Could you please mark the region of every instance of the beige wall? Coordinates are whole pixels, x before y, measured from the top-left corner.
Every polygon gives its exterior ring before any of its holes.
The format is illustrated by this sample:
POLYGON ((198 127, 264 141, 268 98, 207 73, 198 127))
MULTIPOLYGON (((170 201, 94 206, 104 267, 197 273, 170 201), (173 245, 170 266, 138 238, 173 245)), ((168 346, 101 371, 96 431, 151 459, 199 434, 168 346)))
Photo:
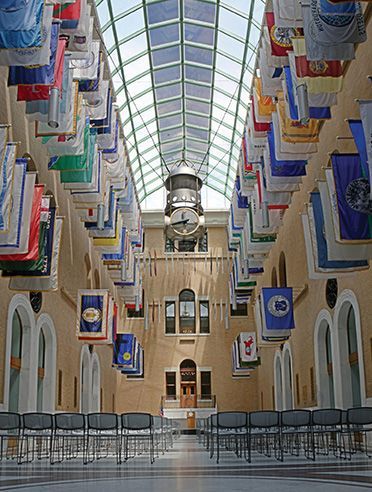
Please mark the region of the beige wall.
MULTIPOLYGON (((78 288, 88 288, 90 283, 88 278, 84 258, 86 254, 90 258, 92 273, 97 269, 100 275, 102 288, 109 288, 113 293, 113 286, 92 245, 87 233, 74 211, 72 201, 59 182, 59 173, 47 170, 48 158, 45 150, 39 140, 34 139, 34 124, 29 124, 25 117, 24 103, 17 102, 16 89, 7 89, 7 68, 0 67, 0 123, 12 123, 11 140, 20 142, 17 157, 21 157, 26 152, 31 154, 37 167, 39 183, 46 183, 45 190, 50 190, 54 193, 58 206, 58 214, 65 217, 59 267, 59 287, 67 290, 75 300, 78 288)), ((82 344, 76 339, 75 330, 76 310, 74 304, 68 301, 59 291, 43 294, 42 311, 34 317, 38 318, 43 313, 48 313, 54 322, 57 339, 57 372, 62 369, 62 405, 55 407, 59 410, 79 410, 74 405, 74 377, 78 378, 78 387, 80 383, 80 353, 82 344)), ((103 409, 112 410, 112 395, 115 391, 116 373, 111 367, 111 346, 94 348, 100 358, 101 372, 101 385, 103 389, 103 409)), ((0 337, 3 342, 0 346, 0 405, 3 401, 4 367, 7 316, 8 306, 15 293, 8 290, 8 280, 0 278, 0 337)))
MULTIPOLYGON (((296 327, 290 340, 293 357, 294 386, 296 386, 296 373, 299 379, 299 401, 295 387, 295 402, 300 406, 314 406, 318 403, 315 398, 311 398, 310 371, 313 367, 315 378, 314 339, 314 327, 319 312, 323 309, 328 310, 333 318, 334 312, 326 304, 325 292, 326 282, 309 280, 307 276, 306 255, 300 214, 304 209, 304 204, 309 200, 308 195, 316 186, 316 179, 324 179, 324 167, 328 164, 329 153, 337 150, 341 152, 357 152, 352 140, 337 139, 338 136, 351 136, 345 118, 360 118, 357 99, 370 99, 372 84, 366 77, 372 74, 372 58, 371 54, 372 22, 368 24, 368 41, 358 46, 355 60, 350 63, 345 76, 343 91, 338 95, 338 105, 332 108, 332 119, 325 123, 321 131, 317 154, 309 162, 307 175, 304 179, 300 191, 294 194, 289 210, 285 213, 284 222, 275 245, 272 249, 265 265, 265 273, 259 282, 260 286, 270 286, 272 267, 278 269, 280 252, 284 252, 286 258, 288 286, 300 288, 307 284, 309 289, 295 305, 295 317, 296 327)), ((372 398, 372 367, 371 352, 372 330, 372 305, 371 300, 372 272, 368 271, 345 278, 338 278, 338 291, 340 295, 347 288, 354 293, 359 304, 361 317, 366 393, 367 398, 372 398)), ((277 348, 273 347, 261 348, 262 365, 258 372, 258 381, 260 396, 262 391, 264 408, 272 408, 272 393, 274 356, 277 348)))
POLYGON ((226 229, 222 227, 209 227, 208 232, 209 249, 207 267, 204 262, 205 254, 190 255, 183 263, 182 254, 175 254, 174 270, 169 260, 167 275, 163 251, 164 247, 163 229, 157 228, 145 228, 145 254, 153 256, 155 248, 157 257, 157 276, 149 276, 149 272, 145 270, 143 282, 145 295, 149 304, 149 327, 145 332, 143 319, 126 319, 125 329, 134 332, 144 347, 145 357, 145 381, 121 381, 118 393, 118 407, 120 411, 144 409, 154 413, 158 413, 161 396, 165 394, 165 368, 174 368, 178 370, 177 393, 180 394, 179 365, 185 359, 193 359, 198 368, 210 368, 212 373, 212 393, 216 395, 218 410, 238 409, 253 409, 257 407, 256 384, 256 375, 254 371, 251 380, 232 380, 231 371, 231 344, 240 331, 251 331, 254 326, 254 317, 230 318, 230 328, 226 331, 224 320, 220 322, 220 309, 219 304, 221 299, 225 302, 229 300, 227 260, 224 261, 224 274, 221 267, 217 274, 216 256, 227 255, 227 240, 226 229), (177 296, 183 288, 189 288, 195 291, 196 297, 208 297, 210 304, 210 335, 165 335, 164 298, 177 296), (217 319, 214 319, 212 305, 217 302, 217 319), (210 273, 210 251, 213 256, 213 274, 210 273), (154 301, 156 305, 154 323, 152 319, 152 305, 154 301), (161 316, 158 322, 158 304, 160 300, 161 306, 161 316))

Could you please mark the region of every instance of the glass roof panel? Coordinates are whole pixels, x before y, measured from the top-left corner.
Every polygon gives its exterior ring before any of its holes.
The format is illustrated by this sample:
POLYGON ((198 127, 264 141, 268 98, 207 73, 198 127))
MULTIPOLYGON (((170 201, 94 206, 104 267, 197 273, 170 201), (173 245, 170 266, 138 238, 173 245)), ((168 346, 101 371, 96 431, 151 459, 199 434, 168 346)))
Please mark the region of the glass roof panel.
MULTIPOLYGON (((256 56, 255 51, 260 35, 260 29, 265 1, 258 0, 95 0, 103 31, 103 36, 109 56, 109 64, 116 93, 116 101, 120 110, 139 197, 149 205, 151 196, 164 198, 164 193, 159 190, 175 161, 186 159, 197 171, 207 186, 229 198, 235 178, 256 56)), ((159 209, 159 200, 155 205, 159 209)))

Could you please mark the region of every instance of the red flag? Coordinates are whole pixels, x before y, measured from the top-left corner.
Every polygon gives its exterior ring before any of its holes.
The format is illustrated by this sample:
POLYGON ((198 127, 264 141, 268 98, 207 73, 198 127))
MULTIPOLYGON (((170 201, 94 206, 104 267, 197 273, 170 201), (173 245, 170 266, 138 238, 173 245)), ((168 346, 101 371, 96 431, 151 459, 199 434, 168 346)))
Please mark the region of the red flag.
POLYGON ((342 66, 340 61, 308 61, 305 55, 301 56, 295 56, 296 69, 296 73, 298 77, 341 77, 343 73, 342 66))
POLYGON ((0 255, 0 261, 20 261, 37 260, 39 256, 39 243, 40 225, 40 221, 42 209, 42 197, 44 189, 44 185, 39 184, 35 185, 34 192, 30 224, 30 230, 28 248, 28 252, 24 254, 0 255))
POLYGON ((256 120, 254 107, 253 96, 251 96, 251 106, 252 116, 253 120, 254 130, 258 132, 265 132, 270 130, 270 123, 258 123, 256 120))
POLYGON ((58 19, 67 20, 79 20, 81 13, 81 0, 76 0, 74 3, 56 4, 53 11, 53 17, 58 19))
POLYGON ((274 56, 287 56, 289 51, 293 51, 293 48, 291 38, 297 36, 301 35, 302 30, 292 27, 278 27, 275 25, 274 12, 266 12, 266 18, 267 28, 269 32, 269 35, 271 47, 271 54, 274 56))
POLYGON ((55 64, 54 69, 54 79, 53 84, 49 84, 43 85, 44 84, 26 85, 22 84, 18 85, 17 100, 20 101, 43 100, 49 100, 50 91, 51 87, 56 87, 61 89, 63 77, 64 60, 66 41, 61 38, 58 42, 55 64))

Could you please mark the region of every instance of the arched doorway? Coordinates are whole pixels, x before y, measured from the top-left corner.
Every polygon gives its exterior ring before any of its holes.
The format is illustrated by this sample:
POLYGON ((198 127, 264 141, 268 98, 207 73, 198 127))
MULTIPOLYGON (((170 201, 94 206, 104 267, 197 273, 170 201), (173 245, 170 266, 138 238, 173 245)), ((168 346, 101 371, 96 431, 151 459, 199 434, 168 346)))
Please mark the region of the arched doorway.
POLYGON ((196 408, 197 404, 196 365, 194 361, 190 359, 185 359, 180 365, 181 396, 181 408, 196 408))
POLYGON ((18 310, 15 310, 13 315, 12 324, 11 349, 10 371, 9 394, 9 403, 8 410, 11 412, 19 412, 19 407, 20 383, 21 378, 22 360, 23 336, 24 335, 22 321, 18 310))
POLYGON ((314 337, 314 355, 316 375, 316 381, 317 401, 320 408, 324 408, 335 407, 334 363, 334 334, 332 317, 328 311, 324 309, 319 313, 315 324, 314 337))
POLYGON ((292 369, 292 358, 290 350, 287 346, 284 350, 283 359, 283 375, 284 377, 283 400, 285 410, 289 410, 293 408, 293 392, 292 369))
POLYGON ((279 411, 283 410, 283 393, 282 376, 282 372, 281 355, 278 351, 275 356, 274 363, 274 379, 275 401, 275 410, 279 411))
POLYGON ((91 393, 92 397, 91 406, 90 412, 100 412, 100 365, 98 356, 95 352, 92 356, 92 379, 91 377, 92 387, 91 393))
POLYGON ((80 379, 81 383, 80 394, 80 413, 88 413, 90 410, 91 381, 91 371, 90 364, 91 366, 90 355, 89 350, 87 345, 82 346, 81 359, 81 364, 80 379))
POLYGON ((37 380, 37 410, 45 412, 55 412, 56 379, 57 343, 55 330, 53 322, 49 314, 43 313, 39 318, 37 322, 38 344, 38 357, 37 380))

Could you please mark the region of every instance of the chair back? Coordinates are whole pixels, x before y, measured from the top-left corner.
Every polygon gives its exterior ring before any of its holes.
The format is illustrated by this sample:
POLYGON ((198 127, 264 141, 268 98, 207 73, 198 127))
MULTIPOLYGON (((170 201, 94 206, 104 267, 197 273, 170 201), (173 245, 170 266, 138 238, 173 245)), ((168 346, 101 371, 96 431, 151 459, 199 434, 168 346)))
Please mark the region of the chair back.
POLYGON ((35 431, 40 430, 51 430, 53 427, 53 417, 51 414, 39 412, 31 412, 23 414, 23 425, 24 429, 33 430, 35 431))
POLYGON ((153 417, 150 413, 134 412, 132 413, 125 413, 121 415, 121 424, 123 429, 130 430, 141 430, 150 429, 153 425, 153 417))
POLYGON ((312 421, 313 425, 318 426, 334 426, 342 424, 342 411, 339 409, 329 408, 327 409, 318 409, 312 411, 312 421))
POLYGON ((281 422, 282 426, 291 427, 300 427, 309 426, 311 423, 311 410, 299 409, 297 410, 287 410, 281 412, 281 422))
POLYGON ((84 414, 78 413, 62 413, 55 415, 55 425, 56 429, 63 430, 83 430, 85 427, 85 418, 84 414))
POLYGON ((21 425, 21 418, 19 414, 18 413, 10 412, 0 412, 0 431, 6 431, 11 430, 20 429, 21 425))
POLYGON ((225 428, 236 429, 240 428, 247 427, 247 412, 236 412, 230 411, 228 412, 219 412, 217 415, 217 426, 221 428, 225 428))
POLYGON ((352 408, 348 409, 347 414, 347 422, 348 424, 357 425, 365 425, 372 424, 372 407, 354 407, 356 408, 352 408))
POLYGON ((279 426, 280 417, 280 413, 277 411, 256 411, 249 413, 249 424, 251 427, 266 428, 275 427, 279 426))
POLYGON ((88 429, 100 431, 114 430, 118 428, 118 419, 117 414, 113 413, 91 413, 87 415, 88 429))

